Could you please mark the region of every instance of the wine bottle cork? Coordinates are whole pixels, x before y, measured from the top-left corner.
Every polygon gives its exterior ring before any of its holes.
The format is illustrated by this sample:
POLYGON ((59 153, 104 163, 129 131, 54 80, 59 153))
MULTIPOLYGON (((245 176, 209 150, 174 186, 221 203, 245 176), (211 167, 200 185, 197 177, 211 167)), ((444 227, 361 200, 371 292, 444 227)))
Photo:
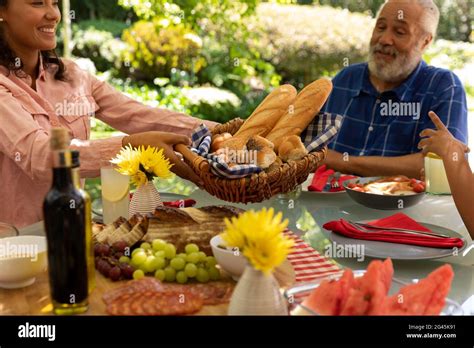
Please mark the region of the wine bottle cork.
POLYGON ((69 147, 70 143, 70 139, 68 130, 64 128, 52 128, 51 131, 51 149, 54 151, 66 150, 69 147))

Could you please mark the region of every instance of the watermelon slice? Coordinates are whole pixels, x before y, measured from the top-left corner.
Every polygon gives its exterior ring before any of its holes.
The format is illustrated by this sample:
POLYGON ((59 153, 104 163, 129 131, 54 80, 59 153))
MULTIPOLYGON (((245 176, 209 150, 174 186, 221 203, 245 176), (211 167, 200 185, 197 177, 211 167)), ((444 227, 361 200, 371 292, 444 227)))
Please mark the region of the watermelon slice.
POLYGON ((445 299, 449 292, 454 274, 451 266, 445 265, 437 269, 417 283, 404 286, 396 295, 388 297, 393 275, 393 267, 391 259, 387 259, 383 262, 377 260, 370 263, 363 277, 355 278, 351 270, 347 269, 338 280, 324 281, 303 301, 303 305, 322 315, 439 315, 445 304, 445 299))
POLYGON ((419 281, 418 283, 405 286, 395 295, 388 298, 384 302, 383 312, 387 315, 439 315, 445 304, 445 299, 449 292, 454 274, 450 265, 444 265, 431 273, 428 277, 419 281))
POLYGON ((386 294, 388 294, 389 290, 390 290, 394 271, 392 262, 390 258, 388 258, 383 262, 381 275, 381 279, 385 286, 386 294))
POLYGON ((437 285, 432 295, 424 314, 427 315, 439 315, 444 307, 446 298, 449 293, 454 275, 453 268, 447 264, 437 269, 428 276, 427 279, 434 282, 437 285))
POLYGON ((354 278, 352 270, 346 269, 340 279, 329 281, 324 281, 303 301, 303 305, 313 310, 317 313, 323 315, 339 315, 341 310, 341 302, 346 299, 349 291, 353 284, 354 278))
POLYGON ((353 288, 350 289, 346 300, 345 301, 344 306, 341 311, 339 315, 349 315, 353 316, 360 315, 366 315, 369 308, 370 300, 370 295, 365 294, 359 289, 353 288))
POLYGON ((388 292, 386 277, 390 274, 390 262, 386 265, 380 261, 377 260, 370 263, 365 274, 359 281, 355 282, 354 291, 351 291, 347 301, 341 311, 341 314, 346 315, 373 315, 380 314, 384 299, 388 292))
POLYGON ((312 310, 321 315, 338 315, 338 310, 341 294, 341 283, 335 280, 327 281, 329 280, 324 280, 317 288, 312 291, 308 297, 304 300, 302 304, 312 310))

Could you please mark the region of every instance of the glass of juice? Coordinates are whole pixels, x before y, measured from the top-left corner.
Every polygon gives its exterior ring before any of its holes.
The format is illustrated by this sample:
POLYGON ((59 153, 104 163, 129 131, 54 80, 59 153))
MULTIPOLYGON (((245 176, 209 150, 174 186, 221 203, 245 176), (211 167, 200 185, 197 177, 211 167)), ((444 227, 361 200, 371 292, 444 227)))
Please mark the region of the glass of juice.
POLYGON ((447 195, 451 194, 451 192, 444 165, 443 160, 439 156, 435 154, 430 152, 425 156, 424 163, 425 172, 426 190, 427 193, 438 195, 447 195))
POLYGON ((102 206, 103 204, 103 221, 105 224, 109 224, 113 222, 121 216, 128 219, 129 215, 129 176, 124 175, 115 170, 115 166, 108 162, 103 162, 101 166, 102 206))

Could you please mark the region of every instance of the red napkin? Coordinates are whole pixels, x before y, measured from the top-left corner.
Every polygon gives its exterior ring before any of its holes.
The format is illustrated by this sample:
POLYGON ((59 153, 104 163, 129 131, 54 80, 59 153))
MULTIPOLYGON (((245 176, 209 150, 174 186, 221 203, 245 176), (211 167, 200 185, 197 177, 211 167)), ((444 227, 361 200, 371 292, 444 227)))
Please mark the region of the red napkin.
POLYGON ((164 207, 165 206, 177 208, 192 207, 196 204, 196 201, 192 199, 186 199, 184 200, 180 200, 169 202, 163 202, 164 207))
MULTIPOLYGON (((379 241, 392 243, 405 244, 437 248, 461 248, 464 243, 462 239, 458 238, 436 238, 428 236, 418 235, 401 232, 382 230, 374 230, 374 232, 363 232, 351 225, 344 219, 331 221, 323 225, 324 228, 345 236, 356 239, 379 241)), ((368 224, 379 227, 401 228, 426 232, 433 232, 402 213, 398 213, 389 217, 369 222, 368 224)))
MULTIPOLYGON (((314 176, 312 182, 308 187, 308 191, 316 191, 320 192, 324 190, 324 188, 328 182, 329 177, 335 173, 333 169, 327 169, 327 165, 322 165, 315 171, 314 176)), ((343 182, 351 179, 356 178, 356 176, 350 175, 341 175, 338 180, 339 188, 330 188, 328 192, 335 192, 344 191, 343 182)), ((330 184, 334 181, 331 180, 330 184)))

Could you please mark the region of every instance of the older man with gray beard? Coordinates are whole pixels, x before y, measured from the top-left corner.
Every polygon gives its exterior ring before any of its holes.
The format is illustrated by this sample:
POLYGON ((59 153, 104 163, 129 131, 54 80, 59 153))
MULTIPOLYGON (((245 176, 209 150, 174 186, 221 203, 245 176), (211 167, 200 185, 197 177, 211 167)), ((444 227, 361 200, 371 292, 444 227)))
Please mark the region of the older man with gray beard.
POLYGON ((338 171, 366 176, 403 174, 412 177, 419 177, 423 164, 423 156, 417 146, 420 140, 420 132, 426 128, 435 128, 427 113, 434 111, 455 137, 463 143, 467 143, 467 106, 465 92, 459 78, 451 71, 427 65, 422 59, 422 54, 435 37, 439 20, 439 10, 432 0, 388 0, 380 9, 370 43, 369 63, 355 64, 344 69, 333 79, 334 89, 323 110, 344 115, 342 127, 335 140, 330 146, 326 163, 330 167, 338 171))

